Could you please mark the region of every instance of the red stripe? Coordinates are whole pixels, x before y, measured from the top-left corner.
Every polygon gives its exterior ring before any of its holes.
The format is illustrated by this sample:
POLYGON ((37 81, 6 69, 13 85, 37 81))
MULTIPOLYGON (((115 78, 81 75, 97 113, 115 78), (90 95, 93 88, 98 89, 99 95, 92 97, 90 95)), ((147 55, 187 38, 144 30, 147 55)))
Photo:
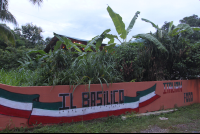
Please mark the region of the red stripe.
POLYGON ((28 111, 16 109, 11 108, 0 105, 0 114, 10 116, 18 117, 25 118, 29 118, 30 115, 32 111, 28 111))
POLYGON ((161 97, 159 95, 155 95, 155 96, 141 103, 139 103, 139 108, 142 107, 143 107, 151 103, 157 99, 161 97))
POLYGON ((57 117, 41 116, 36 116, 34 115, 30 116, 28 123, 30 125, 43 123, 41 124, 52 124, 65 123, 69 123, 73 121, 74 122, 90 120, 94 119, 99 118, 107 117, 112 115, 117 116, 122 114, 126 114, 128 112, 139 112, 139 108, 134 108, 136 109, 125 109, 117 110, 113 111, 101 112, 90 114, 78 116, 70 117, 57 117))

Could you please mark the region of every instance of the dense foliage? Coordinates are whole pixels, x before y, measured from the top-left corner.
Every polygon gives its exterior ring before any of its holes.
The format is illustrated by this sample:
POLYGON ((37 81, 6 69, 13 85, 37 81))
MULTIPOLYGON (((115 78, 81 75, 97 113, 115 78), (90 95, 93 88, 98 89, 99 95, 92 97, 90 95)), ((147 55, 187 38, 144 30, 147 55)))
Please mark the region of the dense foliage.
POLYGON ((89 84, 105 83, 109 86, 109 83, 124 82, 146 81, 169 80, 188 79, 197 78, 200 73, 200 46, 199 39, 200 33, 199 22, 199 18, 195 15, 183 18, 177 26, 173 25, 173 22, 167 22, 160 28, 148 19, 141 19, 150 24, 156 29, 155 33, 138 34, 134 36, 128 41, 125 40, 133 27, 138 16, 139 12, 136 13, 127 29, 122 21, 121 16, 108 7, 107 9, 119 35, 123 40, 121 42, 116 35, 108 34, 110 29, 105 30, 102 34, 95 37, 85 45, 73 43, 68 39, 60 36, 55 33, 54 34, 59 40, 55 46, 53 52, 46 53, 43 51, 44 45, 49 43, 51 39, 49 37, 44 41, 41 36, 42 28, 29 24, 22 26, 22 28, 15 28, 12 32, 15 37, 16 43, 15 47, 12 46, 12 42, 9 42, 5 35, 0 35, 0 83, 8 84, 8 82, 4 80, 9 78, 7 74, 9 74, 11 79, 14 78, 19 80, 9 84, 19 86, 63 85, 73 85, 73 91, 80 84, 89 84), (102 43, 105 38, 110 39, 107 46, 106 45, 101 52, 99 49, 102 43), (62 44, 66 45, 67 51, 60 48, 61 43, 62 44), (117 45, 114 43, 114 39, 118 40, 122 43, 117 45), (130 41, 135 37, 136 41, 130 41), (13 75, 17 75, 17 70, 19 73, 18 77, 13 75))

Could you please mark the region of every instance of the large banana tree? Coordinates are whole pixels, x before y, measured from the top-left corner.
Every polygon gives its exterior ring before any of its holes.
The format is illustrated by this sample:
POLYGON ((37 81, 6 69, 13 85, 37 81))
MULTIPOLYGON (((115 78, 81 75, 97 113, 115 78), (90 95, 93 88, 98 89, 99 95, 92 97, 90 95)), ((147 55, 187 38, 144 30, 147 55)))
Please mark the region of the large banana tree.
POLYGON ((148 80, 163 80, 164 78, 169 79, 175 79, 174 77, 176 73, 180 74, 180 71, 177 71, 174 67, 176 63, 181 62, 180 60, 182 57, 186 57, 186 53, 190 50, 191 46, 189 45, 190 41, 185 38, 183 38, 182 33, 186 34, 187 36, 191 35, 194 31, 195 30, 200 30, 200 28, 198 27, 191 27, 187 24, 180 24, 176 26, 173 25, 173 21, 169 23, 169 27, 167 31, 159 27, 149 20, 145 19, 141 19, 144 21, 151 24, 156 30, 156 32, 154 33, 149 33, 149 36, 150 35, 157 39, 157 41, 152 42, 152 40, 147 38, 146 39, 146 47, 148 47, 148 52, 150 56, 147 68, 147 75, 148 80), (160 49, 161 47, 166 49, 166 51, 160 51, 163 49, 160 49))
POLYGON ((138 16, 141 13, 138 11, 136 12, 129 25, 127 28, 128 29, 125 29, 125 25, 123 21, 122 22, 122 17, 111 9, 108 5, 107 10, 115 26, 117 32, 121 39, 123 39, 123 42, 119 40, 119 38, 118 37, 113 35, 112 37, 118 40, 122 44, 130 43, 133 38, 139 38, 151 40, 151 42, 153 42, 158 45, 159 48, 165 51, 166 51, 165 47, 160 43, 159 42, 155 37, 150 34, 138 34, 134 36, 132 36, 132 37, 127 43, 127 36, 130 32, 134 25, 138 16))
MULTIPOLYGON (((17 21, 14 16, 13 16, 11 12, 8 11, 8 8, 9 0, 0 0, 0 20, 4 22, 9 22, 15 25, 16 26, 18 25, 17 21)), ((3 33, 3 36, 7 36, 8 40, 12 42, 15 47, 15 37, 14 35, 9 28, 4 25, 5 24, 0 24, 0 31, 2 35, 3 33)), ((39 7, 40 5, 43 1, 44 0, 42 0, 29 0, 31 3, 35 5, 36 3, 39 7)))

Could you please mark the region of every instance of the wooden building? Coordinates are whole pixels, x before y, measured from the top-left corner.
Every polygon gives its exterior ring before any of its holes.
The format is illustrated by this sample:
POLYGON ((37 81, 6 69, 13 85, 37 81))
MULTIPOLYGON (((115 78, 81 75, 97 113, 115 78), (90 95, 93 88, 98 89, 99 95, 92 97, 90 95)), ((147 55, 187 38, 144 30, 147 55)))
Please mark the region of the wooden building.
MULTIPOLYGON (((47 54, 51 49, 53 52, 54 46, 55 46, 57 41, 59 41, 59 40, 55 35, 51 40, 49 44, 47 44, 45 49, 44 50, 47 54)), ((71 43, 77 43, 87 45, 87 44, 89 40, 80 39, 72 37, 61 35, 58 36, 69 38, 67 39, 69 39, 73 42, 71 43)), ((61 47, 63 49, 67 50, 66 46, 63 44, 59 47, 61 47)), ((104 46, 108 45, 103 43, 102 44, 100 48, 100 50, 102 50, 104 46)), ((79 48, 83 51, 85 50, 83 48, 79 48)), ((95 46, 95 43, 94 44, 95 46)))

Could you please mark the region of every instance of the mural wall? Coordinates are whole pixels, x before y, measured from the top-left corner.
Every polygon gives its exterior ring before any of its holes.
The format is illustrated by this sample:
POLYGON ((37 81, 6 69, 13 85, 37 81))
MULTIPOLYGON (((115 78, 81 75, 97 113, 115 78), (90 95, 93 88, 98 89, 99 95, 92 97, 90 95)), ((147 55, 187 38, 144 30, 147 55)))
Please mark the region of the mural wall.
POLYGON ((198 92, 199 83, 198 85, 199 80, 183 80, 179 81, 166 81, 126 83, 114 83, 108 87, 105 85, 103 85, 103 92, 100 84, 92 84, 91 88, 89 93, 86 85, 81 85, 77 87, 73 94, 68 85, 56 86, 55 87, 49 86, 41 87, 43 86, 35 87, 14 87, 6 85, 0 84, 0 130, 6 128, 6 126, 15 127, 25 126, 30 127, 36 124, 50 124, 67 123, 106 117, 113 115, 117 116, 129 112, 141 113, 166 109, 183 106, 189 105, 193 103, 199 103, 199 90, 198 92))

